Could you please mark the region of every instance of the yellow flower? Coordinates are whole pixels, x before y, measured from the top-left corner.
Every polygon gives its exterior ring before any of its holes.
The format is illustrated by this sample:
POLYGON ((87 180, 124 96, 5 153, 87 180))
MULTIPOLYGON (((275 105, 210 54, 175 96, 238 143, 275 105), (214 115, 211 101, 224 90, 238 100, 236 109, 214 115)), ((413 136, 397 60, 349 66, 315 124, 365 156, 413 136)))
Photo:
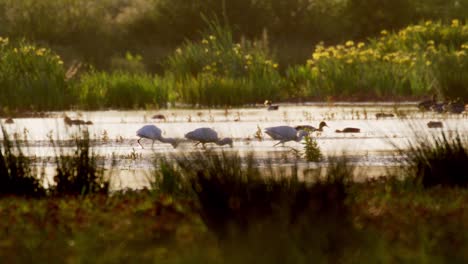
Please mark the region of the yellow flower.
POLYGON ((432 22, 433 21, 429 20, 425 22, 425 25, 428 26, 432 24, 432 22))
POLYGON ((179 48, 177 48, 176 51, 177 54, 182 54, 182 50, 179 48))
POLYGON ((454 27, 458 27, 459 25, 459 20, 457 19, 453 19, 451 23, 451 26, 454 27))
POLYGON ((429 45, 433 45, 436 43, 432 40, 430 40, 426 43, 429 45))
POLYGON ((381 35, 387 35, 388 33, 388 31, 387 30, 383 30, 379 33, 381 33, 381 35))
POLYGON ((210 34, 209 39, 213 41, 214 40, 216 40, 216 37, 212 35, 211 36, 210 34))
POLYGON ((247 60, 251 60, 252 58, 253 57, 249 54, 248 54, 243 57, 247 60))
POLYGON ((458 51, 455 53, 457 57, 464 56, 466 55, 465 51, 458 51))
POLYGON ((279 64, 278 66, 278 63, 274 63, 273 66, 273 68, 278 68, 279 64))
POLYGON ((424 63, 428 66, 432 64, 430 61, 427 61, 424 63))
POLYGON ((208 41, 205 39, 203 39, 202 42, 202 44, 208 44, 208 41))
POLYGON ((61 61, 60 59, 58 62, 59 65, 62 65, 63 63, 62 59, 61 61))
POLYGON ((349 47, 354 45, 354 42, 351 40, 350 40, 346 42, 345 45, 345 46, 349 47))
POLYGON ((308 66, 313 65, 314 64, 313 60, 308 59, 306 63, 308 66))
POLYGON ((353 63, 353 59, 350 59, 346 60, 346 63, 350 64, 353 63))
POLYGON ((365 46, 365 43, 361 42, 360 41, 357 45, 358 48, 361 48, 365 46))

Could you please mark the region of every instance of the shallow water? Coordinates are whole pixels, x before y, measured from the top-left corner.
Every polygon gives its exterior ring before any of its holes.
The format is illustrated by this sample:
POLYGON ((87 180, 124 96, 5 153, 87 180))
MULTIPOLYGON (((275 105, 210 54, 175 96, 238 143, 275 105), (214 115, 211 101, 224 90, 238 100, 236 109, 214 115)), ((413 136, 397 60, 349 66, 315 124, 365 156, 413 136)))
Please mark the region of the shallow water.
MULTIPOLYGON (((56 150, 51 146, 49 138, 59 139, 59 145, 72 146, 72 137, 80 128, 76 126, 67 126, 63 120, 65 114, 71 117, 93 122, 93 125, 86 126, 90 132, 95 151, 110 160, 113 154, 117 157, 118 168, 125 171, 148 170, 151 166, 151 159, 154 153, 167 156, 173 154, 184 153, 200 150, 190 142, 185 141, 175 150, 171 145, 158 142, 151 149, 151 141, 143 139, 144 150, 138 145, 135 133, 143 125, 154 124, 163 130, 165 137, 183 138, 185 133, 200 127, 210 127, 218 131, 219 137, 232 137, 234 141, 234 148, 213 145, 209 147, 218 150, 237 151, 242 154, 254 151, 257 159, 267 159, 276 156, 280 165, 282 157, 295 155, 294 149, 302 151, 304 146, 299 142, 289 142, 282 146, 272 147, 276 142, 261 132, 261 140, 255 137, 257 130, 263 131, 267 127, 281 125, 309 125, 318 126, 319 121, 326 121, 329 127, 325 127, 323 132, 313 134, 325 156, 346 154, 355 165, 371 167, 392 166, 396 165, 395 156, 397 147, 404 148, 416 138, 427 133, 438 133, 442 130, 449 133, 456 131, 462 135, 468 132, 467 115, 438 114, 430 112, 420 112, 414 103, 405 103, 353 104, 347 103, 330 105, 324 104, 281 105, 277 111, 268 111, 264 108, 219 109, 215 110, 199 109, 171 109, 156 111, 104 111, 82 112, 51 112, 48 118, 15 118, 13 124, 4 125, 9 133, 18 133, 22 136, 26 135, 28 142, 27 154, 46 159, 53 156, 56 150), (341 134, 334 131, 346 127, 356 127, 361 129, 361 133, 351 134, 341 134), (431 121, 443 121, 444 129, 427 129, 426 122, 431 121), (379 119, 374 115, 379 112, 392 113, 399 117, 379 119), (154 114, 163 114, 167 120, 151 119, 154 114)), ((124 177, 124 186, 133 186, 130 180, 124 177)))

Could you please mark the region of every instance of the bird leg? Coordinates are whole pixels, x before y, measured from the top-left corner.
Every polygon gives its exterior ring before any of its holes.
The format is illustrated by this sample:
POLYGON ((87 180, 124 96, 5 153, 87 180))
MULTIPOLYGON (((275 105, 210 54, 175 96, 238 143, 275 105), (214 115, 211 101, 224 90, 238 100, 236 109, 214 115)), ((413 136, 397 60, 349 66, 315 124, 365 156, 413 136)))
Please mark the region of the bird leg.
POLYGON ((140 140, 143 138, 139 138, 137 141, 138 143, 142 148, 143 150, 144 148, 143 146, 140 142, 140 140))
POLYGON ((155 140, 153 140, 152 143, 152 148, 151 146, 152 150, 154 148, 154 144, 155 140))
POLYGON ((280 141, 279 142, 273 145, 273 146, 277 146, 279 144, 283 144, 284 147, 284 142, 280 141))
POLYGON ((201 142, 198 142, 194 144, 195 147, 199 145, 201 142))

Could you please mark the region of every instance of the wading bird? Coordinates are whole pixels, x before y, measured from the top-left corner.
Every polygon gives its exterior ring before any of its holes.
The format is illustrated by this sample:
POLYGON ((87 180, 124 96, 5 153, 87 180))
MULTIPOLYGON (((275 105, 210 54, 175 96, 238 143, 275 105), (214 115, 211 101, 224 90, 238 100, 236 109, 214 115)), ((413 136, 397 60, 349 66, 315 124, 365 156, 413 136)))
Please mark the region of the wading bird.
POLYGON ((300 142, 303 138, 304 136, 308 135, 308 132, 304 130, 297 130, 293 127, 287 126, 278 126, 274 127, 269 127, 265 129, 265 133, 269 135, 272 139, 279 140, 279 142, 272 146, 275 146, 279 144, 283 144, 283 146, 285 142, 292 141, 300 142))
POLYGON ((197 141, 198 142, 194 145, 196 146, 201 143, 204 149, 206 143, 214 143, 221 146, 229 144, 232 148, 233 146, 233 142, 231 138, 226 138, 220 139, 216 131, 210 128, 204 127, 202 128, 198 128, 192 131, 185 134, 185 138, 186 138, 193 141, 197 141))
POLYGON ((295 127, 295 129, 299 131, 300 130, 305 130, 311 132, 319 131, 319 132, 323 131, 323 127, 328 127, 328 125, 323 121, 319 123, 319 128, 316 128, 312 126, 308 125, 300 125, 295 127))
POLYGON ((153 125, 145 125, 136 132, 137 136, 140 137, 137 142, 143 148, 145 148, 141 145, 140 140, 143 138, 151 139, 152 141, 152 148, 153 148, 155 140, 157 140, 164 143, 169 143, 174 147, 172 148, 176 148, 179 142, 176 139, 172 138, 164 138, 162 135, 162 130, 157 127, 153 125))
POLYGON ((264 103, 265 106, 267 106, 267 110, 271 111, 272 110, 278 110, 279 106, 280 105, 272 105, 272 102, 270 100, 266 100, 264 103))
POLYGON ((360 129, 359 128, 347 127, 341 130, 335 130, 336 133, 359 133, 360 131, 360 129))

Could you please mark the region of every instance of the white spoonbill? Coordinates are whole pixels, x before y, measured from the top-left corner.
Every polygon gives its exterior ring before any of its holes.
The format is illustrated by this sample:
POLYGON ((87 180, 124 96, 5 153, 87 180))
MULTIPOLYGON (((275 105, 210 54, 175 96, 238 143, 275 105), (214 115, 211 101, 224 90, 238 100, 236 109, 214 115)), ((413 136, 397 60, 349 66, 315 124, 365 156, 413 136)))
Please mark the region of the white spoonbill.
POLYGON ((152 148, 153 148, 155 140, 157 140, 164 143, 170 143, 175 149, 179 143, 177 139, 171 138, 164 138, 162 135, 162 130, 157 127, 153 125, 145 125, 136 132, 137 136, 139 136, 138 142, 142 148, 144 148, 143 147, 139 141, 143 138, 151 139, 152 141, 152 148))
POLYGON ((275 146, 281 143, 283 146, 285 142, 291 141, 295 141, 300 142, 304 136, 308 135, 308 131, 302 130, 297 131, 294 127, 288 126, 277 126, 275 127, 269 127, 265 129, 265 133, 269 135, 272 138, 280 141, 276 144, 272 146, 275 146))
POLYGON ((227 145, 233 146, 233 142, 231 138, 226 138, 220 139, 216 131, 210 128, 204 127, 202 128, 198 128, 192 131, 185 134, 185 137, 190 140, 197 141, 196 145, 195 146, 201 143, 204 148, 206 143, 214 143, 221 146, 224 145, 229 144, 227 145))

